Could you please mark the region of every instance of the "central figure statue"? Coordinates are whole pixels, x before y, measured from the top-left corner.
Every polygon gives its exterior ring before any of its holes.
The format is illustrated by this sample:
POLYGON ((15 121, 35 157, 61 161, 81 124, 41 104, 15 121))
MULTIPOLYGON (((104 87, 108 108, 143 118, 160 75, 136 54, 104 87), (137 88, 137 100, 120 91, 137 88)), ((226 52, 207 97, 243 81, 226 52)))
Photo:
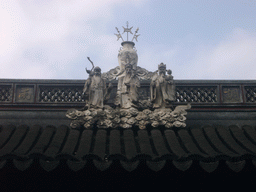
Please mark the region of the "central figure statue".
POLYGON ((118 77, 117 94, 115 104, 116 105, 126 109, 133 107, 137 107, 138 97, 138 87, 140 87, 140 83, 139 79, 137 75, 137 68, 138 56, 134 47, 135 43, 131 41, 125 41, 121 43, 122 47, 118 55, 119 70, 118 74, 116 74, 117 79, 118 77))
POLYGON ((121 74, 118 77, 118 92, 115 105, 120 105, 121 108, 123 108, 127 109, 133 107, 137 107, 138 97, 138 87, 140 87, 140 82, 138 77, 137 76, 136 72, 131 64, 126 64, 125 67, 125 71, 121 74))

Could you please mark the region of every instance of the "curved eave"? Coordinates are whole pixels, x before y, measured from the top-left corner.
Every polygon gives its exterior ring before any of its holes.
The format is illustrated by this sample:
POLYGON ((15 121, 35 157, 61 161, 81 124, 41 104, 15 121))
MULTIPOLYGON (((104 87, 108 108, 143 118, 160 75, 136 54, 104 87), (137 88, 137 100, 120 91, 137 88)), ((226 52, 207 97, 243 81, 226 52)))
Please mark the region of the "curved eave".
POLYGON ((13 163, 18 169, 23 170, 27 169, 35 160, 39 160, 41 166, 48 171, 52 170, 58 166, 60 161, 64 160, 70 169, 75 170, 83 169, 87 161, 92 161, 97 168, 101 170, 107 169, 112 163, 118 160, 125 170, 132 170, 136 168, 140 161, 145 161, 149 168, 153 170, 159 170, 163 168, 166 161, 172 162, 175 167, 181 170, 187 170, 191 165, 193 161, 199 161, 202 168, 210 173, 218 167, 218 162, 223 160, 227 162, 228 167, 235 171, 240 171, 244 168, 245 161, 252 161, 255 166, 256 154, 256 131, 254 127, 250 126, 237 127, 239 126, 219 127, 206 126, 204 127, 191 127, 184 129, 161 130, 157 129, 147 130, 128 129, 112 130, 97 129, 93 130, 72 130, 65 126, 56 127, 52 126, 43 127, 39 126, 29 127, 25 125, 17 127, 11 126, 2 126, 0 134, 0 150, 1 168, 5 166, 6 161, 13 161, 13 163))

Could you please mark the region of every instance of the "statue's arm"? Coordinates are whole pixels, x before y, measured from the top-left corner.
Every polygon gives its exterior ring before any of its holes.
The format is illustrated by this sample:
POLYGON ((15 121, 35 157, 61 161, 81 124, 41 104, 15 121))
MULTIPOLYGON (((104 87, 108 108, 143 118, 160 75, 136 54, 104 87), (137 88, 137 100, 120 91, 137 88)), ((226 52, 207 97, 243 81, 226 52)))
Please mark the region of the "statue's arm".
POLYGON ((83 95, 87 90, 87 86, 84 86, 83 91, 83 95))
POLYGON ((123 70, 121 71, 115 75, 115 79, 116 78, 124 73, 125 70, 123 70))
POLYGON ((150 85, 150 100, 152 103, 155 99, 155 83, 152 81, 150 85))
POLYGON ((155 86, 156 84, 157 79, 158 75, 156 74, 154 75, 153 75, 150 85, 151 86, 155 86))
POLYGON ((84 86, 83 91, 84 94, 88 89, 90 84, 90 79, 87 79, 84 86))

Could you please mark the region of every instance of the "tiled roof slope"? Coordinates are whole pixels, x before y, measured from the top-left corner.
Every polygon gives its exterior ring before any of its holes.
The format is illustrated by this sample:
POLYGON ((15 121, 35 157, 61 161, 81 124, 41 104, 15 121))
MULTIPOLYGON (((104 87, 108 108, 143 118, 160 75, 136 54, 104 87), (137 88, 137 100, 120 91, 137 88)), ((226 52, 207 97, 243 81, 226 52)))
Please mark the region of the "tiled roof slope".
POLYGON ((13 164, 20 170, 25 170, 36 160, 46 171, 50 171, 56 168, 61 160, 65 160, 69 168, 75 171, 83 169, 88 160, 92 161, 97 168, 101 170, 106 170, 112 163, 118 160, 125 170, 131 171, 135 169, 141 161, 145 161, 149 168, 153 170, 158 171, 162 169, 167 161, 171 161, 176 168, 184 171, 188 169, 194 161, 198 161, 202 168, 208 172, 214 171, 218 166, 220 160, 224 160, 229 168, 237 172, 242 170, 246 161, 251 161, 256 166, 256 131, 254 127, 250 126, 244 126, 214 127, 210 126, 198 127, 190 127, 182 129, 153 129, 149 130, 127 129, 109 129, 75 130, 63 125, 59 127, 51 126, 42 127, 37 125, 30 127, 25 125, 17 127, 11 125, 7 126, 1 126, 0 133, 0 168, 4 167, 7 161, 13 161, 13 164))

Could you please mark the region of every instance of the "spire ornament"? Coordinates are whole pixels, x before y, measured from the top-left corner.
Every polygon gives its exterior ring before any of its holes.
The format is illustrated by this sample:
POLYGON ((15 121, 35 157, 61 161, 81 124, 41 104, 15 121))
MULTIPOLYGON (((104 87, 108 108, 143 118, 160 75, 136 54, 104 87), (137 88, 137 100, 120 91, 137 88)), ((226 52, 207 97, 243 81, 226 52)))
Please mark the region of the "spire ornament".
POLYGON ((128 26, 129 26, 128 20, 127 22, 126 25, 127 23, 127 28, 123 27, 124 30, 123 35, 126 31, 127 35, 127 42, 128 40, 128 33, 131 32, 129 33, 133 34, 131 31, 131 29, 134 27, 129 28, 128 26))
POLYGON ((137 37, 138 39, 138 36, 140 36, 140 34, 136 35, 138 32, 139 28, 137 28, 133 37, 132 40, 132 42, 134 38, 138 43, 137 37))
POLYGON ((124 41, 120 33, 120 32, 116 26, 116 29, 118 33, 119 34, 115 34, 117 37, 118 38, 117 41, 121 38, 123 42, 124 41))
MULTIPOLYGON (((136 42, 139 35, 140 37, 140 34, 137 34, 139 29, 138 27, 133 35, 133 32, 131 31, 133 27, 133 26, 129 28, 129 23, 127 20, 126 25, 126 27, 122 26, 124 30, 124 32, 122 34, 127 33, 127 40, 125 41, 129 41, 129 32, 131 35, 132 33, 133 37, 131 41, 133 41, 135 38, 136 42)), ((120 33, 120 32, 116 26, 116 29, 118 33, 119 34, 115 34, 117 37, 117 41, 120 39, 122 39, 123 43, 124 41, 124 40, 122 36, 120 33)))

